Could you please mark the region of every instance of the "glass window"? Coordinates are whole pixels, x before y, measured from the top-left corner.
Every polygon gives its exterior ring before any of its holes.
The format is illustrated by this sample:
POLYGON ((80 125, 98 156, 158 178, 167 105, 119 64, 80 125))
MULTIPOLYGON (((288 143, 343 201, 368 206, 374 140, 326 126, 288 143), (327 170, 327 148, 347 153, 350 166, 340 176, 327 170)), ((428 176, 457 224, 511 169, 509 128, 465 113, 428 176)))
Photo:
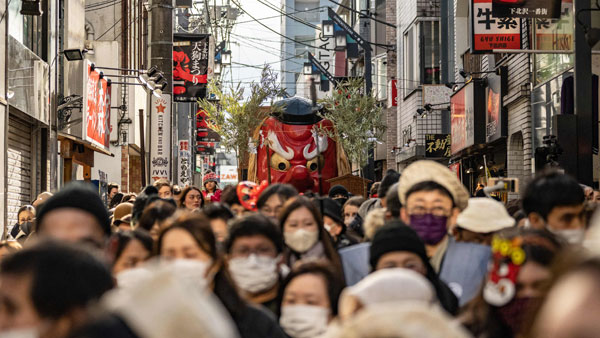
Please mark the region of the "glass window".
POLYGON ((385 57, 378 60, 377 73, 377 97, 379 101, 387 99, 387 58, 385 57))
POLYGON ((417 70, 419 66, 418 57, 417 39, 418 29, 418 25, 413 25, 404 35, 404 65, 403 63, 404 71, 404 95, 408 95, 412 91, 418 87, 419 83, 419 73, 417 70))
POLYGON ((296 0, 294 8, 295 8, 296 13, 292 14, 299 19, 311 22, 320 22, 319 1, 309 0, 296 0))
POLYGON ((422 21, 423 41, 424 46, 422 47, 423 54, 422 58, 423 62, 423 84, 440 84, 441 79, 440 58, 440 42, 441 44, 439 29, 439 21, 422 21))

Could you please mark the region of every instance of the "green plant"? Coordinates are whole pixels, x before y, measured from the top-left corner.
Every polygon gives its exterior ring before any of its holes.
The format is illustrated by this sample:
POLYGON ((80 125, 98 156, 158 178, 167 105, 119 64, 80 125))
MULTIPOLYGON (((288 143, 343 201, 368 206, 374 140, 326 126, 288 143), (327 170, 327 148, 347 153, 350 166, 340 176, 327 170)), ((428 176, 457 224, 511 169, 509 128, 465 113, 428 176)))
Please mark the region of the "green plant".
POLYGON ((333 132, 324 130, 329 136, 340 142, 350 162, 358 164, 361 168, 366 165, 368 150, 374 148, 376 141, 382 137, 386 129, 382 108, 378 105, 376 100, 371 93, 365 93, 363 79, 351 79, 339 84, 333 91, 332 95, 327 97, 321 101, 325 106, 324 112, 321 116, 332 121, 335 127, 333 132))
POLYGON ((202 99, 198 101, 200 107, 205 110, 208 117, 215 126, 215 130, 221 137, 221 145, 227 149, 235 151, 241 167, 248 160, 249 142, 255 130, 272 112, 272 108, 261 105, 267 100, 272 100, 283 93, 277 81, 277 74, 266 64, 261 73, 261 78, 259 82, 253 82, 250 86, 250 96, 244 100, 244 91, 239 82, 236 86, 232 86, 227 90, 223 90, 217 81, 210 81, 208 85, 208 92, 215 95, 217 100, 202 99))

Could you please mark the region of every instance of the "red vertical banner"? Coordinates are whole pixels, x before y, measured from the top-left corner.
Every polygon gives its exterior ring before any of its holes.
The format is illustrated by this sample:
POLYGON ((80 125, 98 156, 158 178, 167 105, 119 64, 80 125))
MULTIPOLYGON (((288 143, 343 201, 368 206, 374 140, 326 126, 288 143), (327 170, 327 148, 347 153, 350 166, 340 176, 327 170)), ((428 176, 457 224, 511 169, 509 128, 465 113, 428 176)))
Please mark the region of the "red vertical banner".
POLYGON ((85 70, 86 74, 85 89, 86 101, 84 119, 84 133, 83 138, 93 144, 106 150, 109 150, 110 134, 110 115, 111 87, 106 79, 100 77, 99 71, 93 70, 90 63, 86 61, 85 70))
POLYGON ((449 168, 450 170, 457 175, 458 179, 462 182, 461 177, 461 172, 460 162, 455 163, 451 164, 450 163, 449 168))
POLYGON ((336 51, 335 54, 335 69, 334 76, 337 77, 345 77, 346 75, 346 58, 345 51, 336 51))

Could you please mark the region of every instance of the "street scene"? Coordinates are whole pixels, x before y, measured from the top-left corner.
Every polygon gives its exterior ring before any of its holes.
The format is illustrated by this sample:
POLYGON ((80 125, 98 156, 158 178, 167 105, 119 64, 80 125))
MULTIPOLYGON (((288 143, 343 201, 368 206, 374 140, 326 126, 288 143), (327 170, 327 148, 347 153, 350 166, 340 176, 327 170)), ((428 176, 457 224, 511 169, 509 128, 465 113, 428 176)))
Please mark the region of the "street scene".
POLYGON ((600 1, 591 0, 0 0, 0 338, 271 338, 549 338, 600 337, 600 155, 599 151, 600 1))

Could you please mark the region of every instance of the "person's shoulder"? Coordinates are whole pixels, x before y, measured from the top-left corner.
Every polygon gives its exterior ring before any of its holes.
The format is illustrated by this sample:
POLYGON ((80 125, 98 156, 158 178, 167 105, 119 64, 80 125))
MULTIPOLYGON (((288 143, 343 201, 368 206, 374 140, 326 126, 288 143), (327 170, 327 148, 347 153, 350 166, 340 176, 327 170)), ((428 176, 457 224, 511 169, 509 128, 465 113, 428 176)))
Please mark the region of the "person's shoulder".
MULTIPOLYGON (((247 334, 242 333, 243 337, 264 337, 283 338, 287 337, 279 325, 277 319, 273 313, 260 305, 253 304, 249 304, 248 303, 244 322, 248 324, 252 328, 249 332, 241 328, 241 332, 246 331, 247 334)), ((248 327, 244 328, 248 330, 248 327)))

